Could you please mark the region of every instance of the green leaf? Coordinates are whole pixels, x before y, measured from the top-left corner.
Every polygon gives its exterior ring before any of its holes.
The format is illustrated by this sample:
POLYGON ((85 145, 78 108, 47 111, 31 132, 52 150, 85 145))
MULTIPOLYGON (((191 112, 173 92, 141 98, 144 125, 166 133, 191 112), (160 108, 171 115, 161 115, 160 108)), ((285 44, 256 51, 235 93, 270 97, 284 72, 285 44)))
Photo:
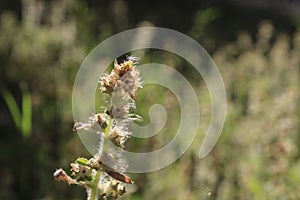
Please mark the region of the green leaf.
POLYGON ((86 166, 88 162, 88 159, 84 158, 77 158, 76 162, 81 165, 82 165, 86 166))

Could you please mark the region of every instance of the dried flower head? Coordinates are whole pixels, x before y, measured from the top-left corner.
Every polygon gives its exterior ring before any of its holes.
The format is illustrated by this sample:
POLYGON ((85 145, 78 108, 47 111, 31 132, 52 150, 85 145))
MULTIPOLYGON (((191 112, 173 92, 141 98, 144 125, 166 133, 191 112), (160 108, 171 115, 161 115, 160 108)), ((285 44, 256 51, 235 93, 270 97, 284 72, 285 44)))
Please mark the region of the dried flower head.
POLYGON ((137 70, 136 66, 137 62, 139 59, 137 57, 129 56, 126 61, 120 64, 119 65, 116 59, 114 62, 114 68, 110 74, 105 74, 100 78, 100 82, 101 86, 100 88, 101 92, 110 94, 115 91, 114 89, 118 84, 121 88, 125 86, 123 83, 128 84, 128 89, 124 91, 126 91, 130 95, 135 95, 136 89, 142 86, 141 80, 139 77, 139 70, 137 70))

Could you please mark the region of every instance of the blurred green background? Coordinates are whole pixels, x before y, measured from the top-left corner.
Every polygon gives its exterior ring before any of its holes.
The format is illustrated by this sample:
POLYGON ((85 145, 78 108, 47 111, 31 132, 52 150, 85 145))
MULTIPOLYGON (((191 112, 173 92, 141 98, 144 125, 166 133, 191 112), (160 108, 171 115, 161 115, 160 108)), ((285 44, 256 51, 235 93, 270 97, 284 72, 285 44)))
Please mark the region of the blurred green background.
MULTIPOLYGON (((71 103, 72 88, 76 73, 85 56, 98 44, 105 39, 119 32, 142 26, 158 26, 177 30, 190 36, 201 44, 209 53, 219 68, 224 80, 228 102, 226 123, 222 134, 216 146, 208 156, 201 160, 197 156, 210 116, 210 99, 205 85, 186 62, 173 55, 156 51, 148 51, 141 59, 141 64, 153 61, 174 66, 192 82, 194 88, 200 91, 199 100, 201 111, 201 121, 198 135, 193 144, 185 154, 173 164, 162 170, 145 174, 130 174, 136 183, 122 199, 184 199, 188 200, 211 199, 300 199, 300 119, 300 1, 270 0, 221 0, 149 1, 118 0, 114 1, 102 0, 62 0, 48 1, 28 0, 1 0, 0 5, 0 133, 0 199, 85 199, 86 194, 83 188, 53 181, 53 173, 58 167, 69 169, 69 163, 79 156, 89 156, 77 135, 72 132, 73 121, 71 103)), ((129 143, 129 149, 147 151, 157 149, 171 140, 178 125, 178 105, 174 96, 164 88, 147 86, 138 92, 137 101, 138 111, 145 119, 145 123, 149 122, 148 109, 154 103, 161 103, 171 113, 166 125, 159 135, 146 140, 132 139, 129 143)))

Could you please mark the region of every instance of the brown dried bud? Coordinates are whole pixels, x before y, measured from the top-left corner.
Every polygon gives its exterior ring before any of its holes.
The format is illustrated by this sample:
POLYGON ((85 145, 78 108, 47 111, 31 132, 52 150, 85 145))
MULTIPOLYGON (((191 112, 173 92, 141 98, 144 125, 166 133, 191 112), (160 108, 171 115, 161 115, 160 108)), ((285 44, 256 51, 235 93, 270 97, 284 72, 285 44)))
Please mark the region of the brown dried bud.
POLYGON ((71 178, 71 177, 67 175, 65 171, 63 169, 59 169, 55 171, 53 175, 55 179, 55 180, 59 181, 63 181, 69 183, 67 184, 71 184, 75 183, 75 180, 71 178))

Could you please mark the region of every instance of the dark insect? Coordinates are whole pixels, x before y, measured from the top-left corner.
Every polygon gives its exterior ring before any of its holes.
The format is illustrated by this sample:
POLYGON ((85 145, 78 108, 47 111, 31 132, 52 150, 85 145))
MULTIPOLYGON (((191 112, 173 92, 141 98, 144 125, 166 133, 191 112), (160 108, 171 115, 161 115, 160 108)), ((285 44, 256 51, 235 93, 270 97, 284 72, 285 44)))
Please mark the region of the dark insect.
POLYGON ((133 181, 127 176, 123 174, 119 173, 118 172, 105 169, 104 171, 109 175, 115 179, 121 181, 125 183, 132 184, 133 184, 133 181))
POLYGON ((117 180, 126 183, 131 184, 135 183, 129 177, 125 175, 120 173, 113 169, 107 166, 100 161, 96 157, 96 159, 93 158, 88 161, 88 166, 89 166, 94 169, 98 169, 97 170, 101 169, 107 173, 108 175, 117 180))

